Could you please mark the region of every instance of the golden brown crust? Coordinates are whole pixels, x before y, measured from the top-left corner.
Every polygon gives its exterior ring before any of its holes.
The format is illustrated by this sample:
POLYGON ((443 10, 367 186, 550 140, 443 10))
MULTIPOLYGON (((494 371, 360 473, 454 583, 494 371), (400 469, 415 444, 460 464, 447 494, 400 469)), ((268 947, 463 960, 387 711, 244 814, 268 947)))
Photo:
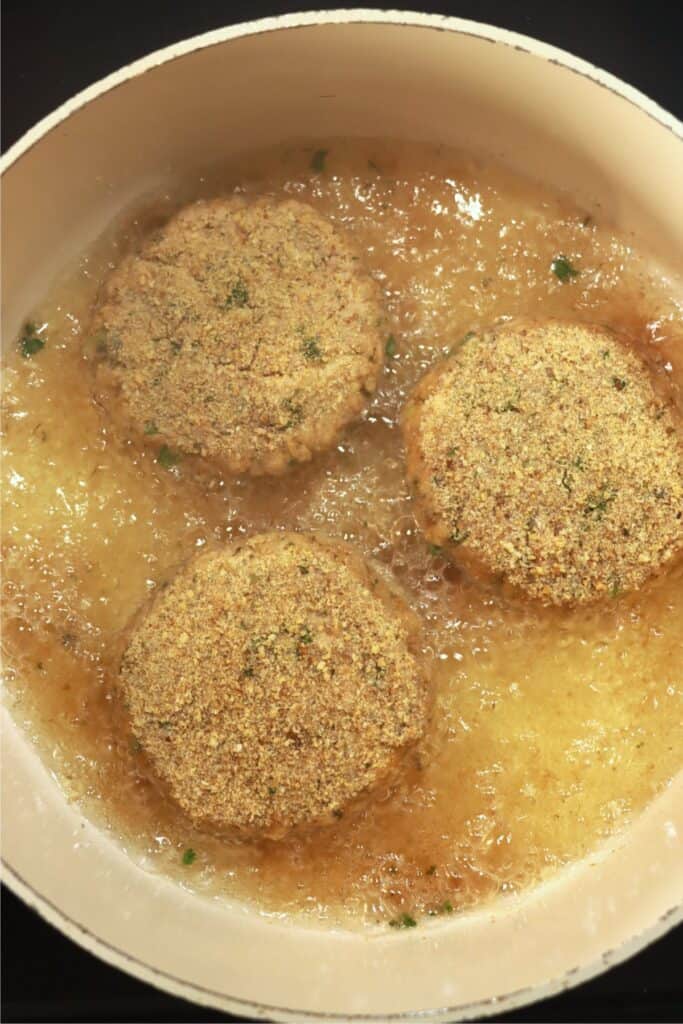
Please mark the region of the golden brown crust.
POLYGON ((194 203, 180 211, 139 253, 128 258, 112 273, 93 321, 93 333, 100 343, 97 382, 103 404, 125 419, 127 426, 175 451, 200 454, 220 460, 232 473, 280 473, 292 462, 305 461, 332 444, 343 427, 360 413, 373 390, 382 364, 381 311, 377 286, 362 268, 358 253, 342 234, 312 207, 294 200, 277 202, 268 196, 251 203, 236 197, 194 203))
POLYGON ((570 322, 525 320, 503 325, 467 339, 445 360, 426 375, 411 395, 404 417, 408 476, 415 489, 418 517, 428 538, 480 578, 503 578, 545 603, 577 604, 638 587, 681 549, 683 542, 683 451, 677 422, 670 404, 655 390, 649 372, 638 356, 605 327, 570 322))
POLYGON ((333 822, 341 813, 378 786, 392 783, 407 751, 424 732, 428 710, 428 693, 417 647, 416 620, 399 595, 344 545, 294 533, 272 533, 198 556, 181 571, 132 628, 121 663, 120 680, 133 727, 154 768, 191 819, 214 828, 276 838, 295 828, 333 822))

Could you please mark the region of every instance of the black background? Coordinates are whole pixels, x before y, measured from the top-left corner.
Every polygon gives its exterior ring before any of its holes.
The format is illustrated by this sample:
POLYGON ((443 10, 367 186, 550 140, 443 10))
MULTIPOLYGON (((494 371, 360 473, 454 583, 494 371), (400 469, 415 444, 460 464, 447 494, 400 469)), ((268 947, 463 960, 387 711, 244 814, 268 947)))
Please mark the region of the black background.
MULTIPOLYGON (((293 10, 316 9, 320 5, 247 3, 136 0, 130 1, 38 3, 22 0, 3 4, 2 143, 4 150, 37 121, 70 96, 115 69, 159 47, 223 25, 293 10)), ((68 941, 4 889, 2 909, 3 1020, 8 1021, 67 1021, 138 1022, 213 1021, 234 1019, 176 1000, 98 961, 68 941)), ((519 3, 489 0, 435 5, 414 1, 412 7, 486 22, 519 31, 572 51, 639 88, 679 118, 683 117, 683 5, 680 0, 583 4, 566 0, 519 3)), ((683 928, 679 928, 625 964, 574 991, 497 1019, 508 1021, 683 1021, 683 928)))

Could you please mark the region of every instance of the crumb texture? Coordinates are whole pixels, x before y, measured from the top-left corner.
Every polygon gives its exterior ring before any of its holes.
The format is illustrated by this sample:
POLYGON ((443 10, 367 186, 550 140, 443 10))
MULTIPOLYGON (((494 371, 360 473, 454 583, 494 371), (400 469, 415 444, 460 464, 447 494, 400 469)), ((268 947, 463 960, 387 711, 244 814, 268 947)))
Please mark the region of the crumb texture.
POLYGON ((416 489, 419 516, 429 538, 476 574, 501 577, 545 603, 577 604, 635 589, 677 553, 683 544, 683 459, 680 435, 671 405, 656 391, 645 364, 605 327, 561 321, 520 321, 466 337, 415 389, 404 418, 409 476, 416 489))
POLYGON ((178 574, 133 629, 122 661, 120 677, 136 736, 183 809, 197 822, 277 837, 297 826, 335 821, 353 800, 379 784, 392 782, 405 750, 423 734, 427 711, 427 689, 415 654, 415 622, 400 597, 346 546, 295 534, 273 533, 199 556, 178 574))

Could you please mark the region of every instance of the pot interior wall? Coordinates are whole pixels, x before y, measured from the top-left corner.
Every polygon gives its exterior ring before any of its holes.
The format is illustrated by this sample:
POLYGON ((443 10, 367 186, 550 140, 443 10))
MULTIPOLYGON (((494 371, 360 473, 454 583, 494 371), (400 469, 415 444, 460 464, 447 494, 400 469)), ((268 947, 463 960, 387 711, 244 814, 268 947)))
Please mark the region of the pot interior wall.
MULTIPOLYGON (((575 72, 506 44, 440 28, 362 23, 285 28, 224 41, 155 65, 78 108, 23 153, 6 172, 3 184, 3 335, 9 342, 26 312, 48 287, 50 279, 97 235, 118 210, 175 175, 228 159, 231 154, 286 139, 347 134, 439 141, 499 157, 525 173, 602 205, 602 213, 668 258, 683 246, 683 146, 673 133, 627 99, 575 72)), ((203 901, 144 871, 71 808, 8 716, 3 749, 5 857, 23 879, 13 882, 30 902, 38 891, 55 909, 41 905, 68 934, 130 970, 172 989, 187 980, 201 987, 185 994, 217 1003, 227 996, 315 1012, 392 1013, 466 1004, 545 983, 586 965, 602 963, 603 955, 674 910, 683 899, 683 865, 679 837, 683 832, 683 778, 646 812, 608 857, 580 865, 528 896, 410 934, 371 937, 270 922, 245 909, 203 901)))
POLYGON ((378 136, 436 141, 496 156, 533 178, 570 190, 588 203, 601 203, 601 214, 653 242, 663 257, 679 251, 683 232, 683 189, 675 188, 671 170, 680 162, 680 144, 674 135, 633 104, 575 72, 503 44, 434 28, 359 23, 302 27, 263 32, 208 47, 152 67, 77 110, 9 168, 4 178, 3 271, 5 325, 9 333, 55 272, 94 238, 117 210, 170 177, 225 160, 237 152, 291 138, 337 135, 378 136))

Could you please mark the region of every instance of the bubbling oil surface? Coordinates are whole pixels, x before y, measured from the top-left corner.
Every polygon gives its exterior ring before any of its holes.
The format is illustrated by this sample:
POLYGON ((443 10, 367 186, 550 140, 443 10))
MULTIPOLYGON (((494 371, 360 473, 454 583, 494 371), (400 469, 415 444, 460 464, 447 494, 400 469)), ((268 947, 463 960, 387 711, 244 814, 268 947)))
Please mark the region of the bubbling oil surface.
POLYGON ((504 170, 434 146, 337 140, 278 148, 176 187, 109 232, 34 312, 46 347, 28 359, 13 351, 4 372, 4 633, 8 690, 15 717, 25 725, 70 798, 117 836, 146 867, 162 870, 213 896, 228 892, 273 912, 306 910, 324 917, 387 918, 444 914, 537 882, 551 870, 586 853, 641 809, 683 766, 683 568, 680 563, 640 593, 574 612, 539 608, 473 584, 427 546, 416 527, 406 485, 398 420, 403 400, 424 371, 470 329, 520 314, 556 315, 605 322, 628 333, 680 406, 683 387, 683 311, 680 288, 599 217, 504 170), (393 572, 423 620, 437 692, 436 713, 421 771, 389 799, 314 836, 259 844, 225 840, 197 832, 152 781, 140 746, 120 727, 112 685, 119 632, 175 565, 208 543, 268 529, 318 530, 346 540, 393 572), (353 233, 383 291, 392 334, 382 384, 366 415, 340 438, 335 450, 277 480, 225 479, 190 458, 169 469, 156 462, 156 451, 117 437, 90 397, 90 372, 83 353, 91 307, 107 269, 184 200, 235 191, 298 197, 353 233), (579 275, 562 284, 550 266, 562 253, 579 275), (182 863, 188 847, 197 853, 193 864, 182 863))

